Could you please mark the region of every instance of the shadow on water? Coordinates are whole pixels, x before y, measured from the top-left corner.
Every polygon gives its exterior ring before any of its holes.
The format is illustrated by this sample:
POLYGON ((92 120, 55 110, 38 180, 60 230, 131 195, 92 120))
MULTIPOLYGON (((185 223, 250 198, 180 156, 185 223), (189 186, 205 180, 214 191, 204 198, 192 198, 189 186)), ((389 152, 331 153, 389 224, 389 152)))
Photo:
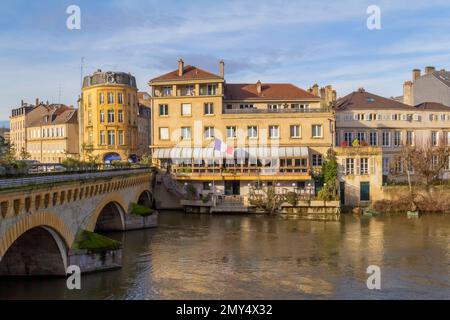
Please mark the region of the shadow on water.
POLYGON ((345 216, 341 222, 323 222, 285 219, 278 217, 225 215, 221 216, 199 215, 187 215, 176 212, 163 212, 160 216, 160 226, 156 229, 107 234, 111 237, 124 243, 123 257, 124 265, 122 269, 106 272, 82 275, 82 291, 69 291, 63 278, 0 279, 0 299, 28 298, 37 299, 271 299, 342 299, 362 298, 373 299, 392 298, 434 298, 441 299, 450 298, 450 216, 425 216, 418 219, 408 219, 402 216, 372 218, 345 216), (382 291, 371 291, 366 288, 367 268, 370 264, 380 266, 382 273, 382 291))

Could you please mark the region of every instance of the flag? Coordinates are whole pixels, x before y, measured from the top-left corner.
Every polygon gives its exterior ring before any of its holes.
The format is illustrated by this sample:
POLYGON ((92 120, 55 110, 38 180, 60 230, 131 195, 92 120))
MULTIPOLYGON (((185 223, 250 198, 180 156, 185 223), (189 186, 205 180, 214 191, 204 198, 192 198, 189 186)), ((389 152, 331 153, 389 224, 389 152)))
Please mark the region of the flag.
POLYGON ((231 156, 232 155, 234 154, 234 149, 232 146, 228 146, 227 144, 220 140, 216 138, 215 140, 214 147, 215 150, 222 153, 226 153, 231 156))

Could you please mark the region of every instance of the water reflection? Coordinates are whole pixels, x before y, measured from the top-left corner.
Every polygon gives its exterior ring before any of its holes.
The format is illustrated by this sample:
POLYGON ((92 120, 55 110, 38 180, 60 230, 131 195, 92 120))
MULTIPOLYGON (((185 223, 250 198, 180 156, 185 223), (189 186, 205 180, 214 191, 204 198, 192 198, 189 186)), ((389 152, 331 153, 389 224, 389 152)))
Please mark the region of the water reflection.
POLYGON ((109 235, 124 242, 124 266, 121 270, 83 275, 81 291, 67 291, 64 279, 52 279, 0 280, 0 298, 114 299, 266 299, 407 298, 450 298, 450 216, 430 216, 412 220, 401 217, 363 218, 348 216, 340 222, 320 222, 282 219, 277 217, 185 215, 181 213, 162 213, 158 229, 109 235), (382 290, 377 292, 366 289, 367 267, 372 264, 380 266, 382 271, 382 290))

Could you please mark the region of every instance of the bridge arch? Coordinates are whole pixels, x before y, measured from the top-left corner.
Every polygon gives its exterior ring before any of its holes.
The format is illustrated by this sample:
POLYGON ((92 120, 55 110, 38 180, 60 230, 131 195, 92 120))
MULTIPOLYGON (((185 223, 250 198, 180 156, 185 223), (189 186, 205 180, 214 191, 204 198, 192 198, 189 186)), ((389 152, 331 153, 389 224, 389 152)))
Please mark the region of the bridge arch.
POLYGON ((142 188, 137 194, 137 198, 135 202, 138 204, 142 205, 149 208, 154 208, 154 200, 152 192, 146 188, 142 188))
POLYGON ((74 236, 65 224, 56 215, 48 213, 42 213, 28 216, 17 222, 6 231, 0 243, 0 275, 18 276, 31 275, 57 275, 61 276, 66 274, 67 262, 67 250, 74 241, 74 236))
POLYGON ((93 212, 87 224, 85 229, 89 231, 121 231, 125 230, 125 218, 127 205, 122 196, 116 192, 110 194, 104 198, 100 204, 96 208, 93 212))

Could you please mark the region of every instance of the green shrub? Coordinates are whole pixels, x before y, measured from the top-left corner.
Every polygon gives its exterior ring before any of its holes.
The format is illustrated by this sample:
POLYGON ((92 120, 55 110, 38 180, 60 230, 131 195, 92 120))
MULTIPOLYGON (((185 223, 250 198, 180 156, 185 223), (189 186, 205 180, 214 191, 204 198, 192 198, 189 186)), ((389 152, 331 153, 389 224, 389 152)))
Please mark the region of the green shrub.
POLYGON ((85 231, 87 230, 83 230, 78 233, 75 241, 72 248, 76 250, 87 250, 92 253, 99 253, 111 250, 116 250, 122 248, 122 243, 118 241, 109 238, 93 232, 85 231))
POLYGON ((298 196, 296 192, 288 192, 284 197, 286 202, 293 206, 297 205, 298 200, 298 196))
POLYGON ((146 217, 151 215, 154 213, 153 209, 145 207, 145 206, 134 203, 132 203, 131 206, 131 214, 135 215, 136 216, 146 217))

